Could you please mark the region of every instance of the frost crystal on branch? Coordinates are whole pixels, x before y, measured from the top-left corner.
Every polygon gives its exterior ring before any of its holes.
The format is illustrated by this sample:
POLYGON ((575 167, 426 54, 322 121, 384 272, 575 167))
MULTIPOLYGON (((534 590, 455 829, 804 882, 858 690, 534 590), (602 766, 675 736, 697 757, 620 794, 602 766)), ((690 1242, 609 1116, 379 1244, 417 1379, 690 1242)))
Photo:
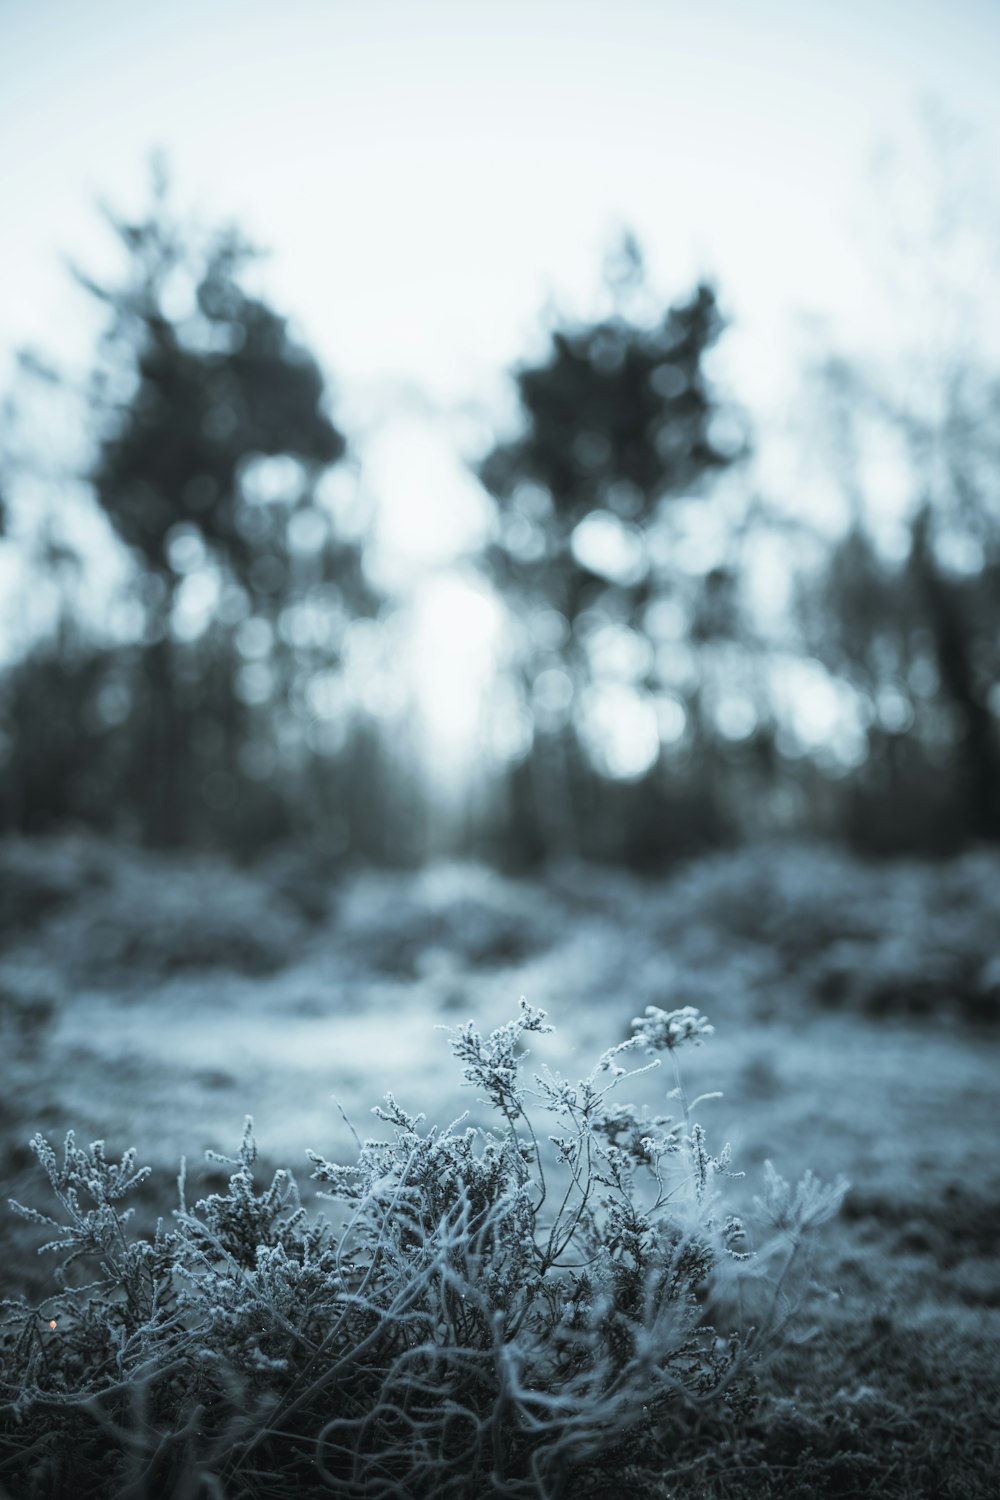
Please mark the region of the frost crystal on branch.
POLYGON ((704 1038, 714 1033, 714 1027, 691 1005, 668 1012, 656 1006, 646 1006, 644 1017, 633 1018, 631 1024, 636 1040, 650 1051, 672 1051, 688 1040, 699 1046, 704 1038))
POLYGON ((456 1058, 465 1065, 464 1076, 471 1085, 483 1088, 490 1103, 505 1114, 520 1112, 522 1095, 517 1082, 519 1060, 518 1045, 525 1033, 547 1034, 554 1029, 545 1022, 546 1012, 532 1007, 522 996, 518 1017, 494 1030, 485 1042, 472 1021, 451 1030, 451 1048, 456 1058))
POLYGON ((793 1191, 787 1181, 780 1176, 768 1159, 765 1163, 765 1193, 753 1199, 757 1210, 777 1230, 796 1238, 834 1217, 839 1210, 849 1187, 848 1179, 841 1177, 831 1184, 823 1184, 808 1169, 793 1191))

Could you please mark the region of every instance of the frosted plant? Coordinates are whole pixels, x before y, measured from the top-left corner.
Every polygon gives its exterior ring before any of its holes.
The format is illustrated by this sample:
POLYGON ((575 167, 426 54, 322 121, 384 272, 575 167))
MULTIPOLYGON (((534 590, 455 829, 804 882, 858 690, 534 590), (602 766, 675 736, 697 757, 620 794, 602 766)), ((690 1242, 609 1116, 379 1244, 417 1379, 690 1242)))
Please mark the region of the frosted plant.
POLYGON ((803 1234, 833 1214, 844 1192, 806 1179, 794 1193, 769 1169, 760 1210, 791 1243, 780 1271, 755 1330, 734 1319, 714 1328, 728 1274, 759 1276, 747 1229, 722 1201, 729 1147, 714 1153, 699 1122, 681 1087, 676 1052, 713 1032, 696 1010, 649 1010, 583 1079, 571 1082, 544 1069, 526 1079, 524 1039, 550 1030, 543 1013, 522 1002, 518 1016, 483 1038, 472 1021, 450 1032, 451 1052, 495 1123, 427 1128, 389 1094, 375 1112, 384 1136, 363 1141, 348 1165, 309 1152, 314 1178, 334 1207, 331 1223, 307 1211, 287 1170, 259 1188, 250 1122, 226 1189, 188 1206, 182 1169, 173 1229, 135 1237, 120 1201, 145 1179, 130 1151, 115 1165, 99 1143, 83 1152, 69 1136, 62 1161, 41 1137, 33 1145, 62 1209, 61 1221, 18 1206, 19 1213, 56 1231, 44 1249, 61 1255, 64 1290, 41 1309, 8 1303, 3 1331, 0 1470, 32 1477, 34 1496, 198 1495, 267 1497, 550 1497, 672 1472, 743 1418, 752 1404, 752 1370, 767 1342, 781 1336, 791 1311, 788 1276, 803 1234), (611 1097, 624 1081, 658 1066, 663 1052, 671 1059, 681 1117, 648 1114, 611 1097), (84 1256, 98 1261, 97 1280, 70 1287, 67 1272, 84 1256))
POLYGON ((665 1050, 672 1051, 688 1040, 699 1046, 704 1038, 714 1033, 714 1027, 691 1005, 667 1013, 659 1007, 649 1005, 646 1009, 643 1017, 634 1019, 632 1024, 637 1040, 651 1050, 665 1050))
POLYGON ((822 1184, 809 1169, 793 1191, 768 1160, 764 1163, 765 1189, 763 1197, 755 1197, 754 1204, 760 1214, 778 1231, 789 1236, 796 1243, 809 1231, 828 1221, 838 1213, 849 1186, 847 1179, 842 1176, 834 1184, 822 1184))

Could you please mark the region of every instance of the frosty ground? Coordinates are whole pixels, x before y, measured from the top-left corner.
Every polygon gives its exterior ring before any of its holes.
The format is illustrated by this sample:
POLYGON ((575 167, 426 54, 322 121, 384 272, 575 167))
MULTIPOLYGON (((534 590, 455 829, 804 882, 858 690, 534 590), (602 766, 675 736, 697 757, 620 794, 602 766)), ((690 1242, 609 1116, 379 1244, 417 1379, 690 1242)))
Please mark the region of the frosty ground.
MULTIPOLYGON (((376 1133, 369 1111, 390 1088, 404 1106, 444 1125, 477 1102, 461 1085, 441 1029, 474 1016, 485 1030, 512 1016, 522 994, 559 1028, 533 1048, 535 1060, 576 1075, 621 1038, 646 1005, 699 1007, 717 1027, 714 1039, 686 1061, 689 1088, 725 1091, 699 1111, 716 1147, 730 1140, 749 1201, 769 1157, 785 1175, 847 1173, 853 1185, 840 1219, 825 1230, 816 1275, 828 1292, 808 1310, 815 1337, 787 1351, 763 1379, 763 1421, 743 1453, 705 1467, 710 1492, 739 1494, 750 1465, 780 1492, 809 1493, 991 1495, 1000 1379, 1000 1168, 996 1156, 1000 1043, 1000 858, 980 851, 948 864, 863 865, 831 850, 769 846, 715 856, 651 881, 592 867, 562 865, 533 880, 510 879, 476 866, 443 866, 419 873, 338 870, 305 853, 276 855, 247 872, 207 860, 160 858, 85 838, 0 845, 0 1019, 5 1085, 0 1122, 6 1194, 37 1203, 45 1197, 26 1145, 36 1129, 58 1141, 69 1127, 117 1152, 134 1143, 155 1172, 146 1207, 167 1213, 181 1155, 193 1189, 218 1178, 203 1151, 236 1152, 245 1114, 253 1115, 263 1157, 308 1179, 305 1147, 348 1161, 355 1152, 345 1115, 362 1135, 376 1133)), ((47 1290, 27 1227, 5 1220, 6 1295, 47 1290)), ((628 1097, 661 1108, 669 1080, 655 1072, 630 1085, 628 1097)))

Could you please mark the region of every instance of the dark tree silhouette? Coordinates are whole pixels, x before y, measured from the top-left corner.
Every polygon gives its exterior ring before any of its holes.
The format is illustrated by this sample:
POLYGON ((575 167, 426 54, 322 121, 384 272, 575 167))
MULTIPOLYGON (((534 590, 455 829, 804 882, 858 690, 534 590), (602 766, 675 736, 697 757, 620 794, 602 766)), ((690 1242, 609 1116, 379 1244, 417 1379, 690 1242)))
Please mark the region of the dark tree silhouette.
MULTIPOLYGON (((514 371, 524 427, 516 437, 495 446, 478 465, 479 478, 498 503, 498 527, 490 559, 493 576, 519 615, 548 609, 566 622, 563 640, 547 639, 524 659, 527 693, 557 657, 579 699, 591 676, 587 637, 599 616, 646 637, 649 605, 674 587, 671 560, 652 544, 677 496, 694 497, 747 451, 744 425, 719 401, 706 373, 704 360, 725 327, 714 289, 704 282, 653 321, 629 314, 629 302, 645 290, 642 259, 634 240, 627 236, 609 282, 616 301, 612 314, 587 325, 555 327, 545 359, 514 371)), ((534 802, 551 827, 550 843, 579 844, 569 825, 597 817, 588 769, 581 764, 570 708, 565 724, 547 733, 538 723, 530 774, 543 785, 534 802)), ((719 565, 682 589, 690 639, 703 642, 737 629, 736 580, 729 566, 719 565)), ((652 665, 635 682, 655 692, 659 685, 652 665)), ((697 693, 689 707, 698 715, 697 693)))
POLYGON ((807 648, 860 694, 867 718, 868 756, 852 777, 851 834, 862 847, 889 850, 916 848, 954 849, 971 839, 1000 837, 1000 744, 994 703, 1000 674, 1000 522, 995 481, 1000 455, 995 434, 1000 387, 990 371, 959 357, 943 364, 947 376, 924 411, 891 394, 861 366, 834 358, 821 370, 823 411, 832 428, 831 464, 850 503, 854 521, 804 592, 799 611, 807 648), (878 551, 870 525, 881 497, 861 461, 867 438, 890 439, 909 489, 906 555, 891 558, 878 551))
POLYGON ((977 596, 993 597, 992 619, 984 623, 996 625, 995 591, 1000 571, 995 567, 965 588, 947 576, 936 555, 933 541, 934 515, 930 502, 920 507, 912 523, 909 565, 922 613, 932 639, 943 696, 949 702, 960 726, 958 790, 966 821, 965 833, 996 840, 1000 835, 1000 754, 996 722, 988 706, 988 692, 996 672, 996 648, 980 638, 981 620, 975 621, 977 596))
MULTIPOLYGON (((122 538, 171 591, 179 575, 170 557, 169 540, 174 527, 183 522, 194 527, 252 595, 257 593, 254 568, 260 550, 244 524, 240 470, 252 455, 291 455, 316 472, 343 457, 346 442, 325 411, 325 382, 313 357, 291 337, 286 321, 240 286, 240 275, 253 254, 233 231, 221 232, 199 253, 180 239, 160 204, 146 222, 111 221, 130 257, 128 275, 121 285, 108 287, 81 276, 84 286, 109 306, 111 319, 104 341, 105 356, 117 376, 133 376, 133 388, 108 425, 92 475, 96 495, 122 538), (182 322, 171 318, 163 308, 167 280, 184 273, 196 277, 197 310, 182 322)), ((98 402, 103 404, 109 380, 103 370, 94 383, 98 402)))
POLYGON ((629 525, 648 528, 665 498, 690 491, 710 474, 728 467, 738 455, 738 443, 722 443, 712 427, 720 412, 703 370, 704 358, 724 327, 713 288, 701 283, 688 301, 676 303, 653 328, 631 322, 621 314, 582 328, 554 330, 548 359, 536 366, 521 366, 515 373, 525 431, 513 441, 496 446, 479 465, 480 480, 507 511, 523 500, 540 509, 546 532, 544 556, 528 560, 515 547, 506 549, 513 578, 528 580, 573 618, 594 591, 587 578, 603 580, 574 558, 571 544, 574 530, 590 513, 606 509, 629 525))
POLYGON ((133 721, 132 791, 143 807, 144 834, 155 842, 175 842, 199 813, 199 789, 216 765, 215 798, 234 802, 247 713, 236 689, 241 662, 233 646, 233 620, 258 619, 271 627, 302 585, 333 584, 351 611, 371 607, 357 546, 339 542, 315 496, 317 478, 345 455, 346 440, 328 413, 327 389, 318 365, 277 312, 246 288, 246 272, 255 254, 234 229, 200 235, 171 213, 165 177, 156 172, 151 210, 137 221, 107 214, 124 253, 124 275, 110 284, 76 272, 84 287, 107 308, 107 324, 91 389, 101 439, 89 477, 98 501, 139 566, 145 621, 144 679, 133 721), (229 626, 216 621, 194 651, 176 640, 174 622, 180 587, 194 566, 212 570, 230 594, 229 626), (308 537, 308 559, 294 544, 294 536, 308 537))

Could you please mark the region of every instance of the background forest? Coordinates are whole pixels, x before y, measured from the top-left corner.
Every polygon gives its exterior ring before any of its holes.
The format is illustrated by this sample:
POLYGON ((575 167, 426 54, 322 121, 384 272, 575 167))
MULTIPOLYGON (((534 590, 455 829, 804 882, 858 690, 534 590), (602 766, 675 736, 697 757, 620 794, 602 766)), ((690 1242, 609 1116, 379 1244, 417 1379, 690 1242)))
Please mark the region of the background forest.
POLYGON ((91 369, 71 379, 28 352, 5 412, 3 459, 7 549, 19 557, 7 593, 9 631, 0 687, 3 736, 0 818, 13 833, 83 826, 161 846, 217 847, 245 857, 278 842, 306 838, 332 857, 408 864, 436 854, 476 854, 512 867, 567 853, 649 867, 761 833, 833 836, 864 852, 949 852, 999 833, 1000 579, 996 367, 960 347, 937 347, 896 382, 829 352, 815 362, 797 443, 823 446, 829 482, 842 497, 842 524, 769 498, 753 465, 756 435, 738 394, 711 376, 713 355, 727 337, 724 292, 704 280, 663 304, 650 287, 634 235, 610 248, 591 320, 548 314, 535 352, 512 369, 512 420, 468 460, 488 516, 480 542, 450 566, 462 583, 453 626, 461 634, 469 599, 489 616, 489 643, 454 686, 464 741, 443 721, 436 743, 422 730, 420 684, 455 671, 418 637, 419 669, 406 659, 407 601, 379 575, 377 523, 323 371, 300 333, 249 282, 254 253, 237 228, 204 229, 177 211, 161 162, 146 211, 132 218, 106 211, 121 267, 113 280, 74 269, 80 295, 98 304, 101 334, 91 369), (67 493, 89 538, 81 549, 59 509, 67 493))

